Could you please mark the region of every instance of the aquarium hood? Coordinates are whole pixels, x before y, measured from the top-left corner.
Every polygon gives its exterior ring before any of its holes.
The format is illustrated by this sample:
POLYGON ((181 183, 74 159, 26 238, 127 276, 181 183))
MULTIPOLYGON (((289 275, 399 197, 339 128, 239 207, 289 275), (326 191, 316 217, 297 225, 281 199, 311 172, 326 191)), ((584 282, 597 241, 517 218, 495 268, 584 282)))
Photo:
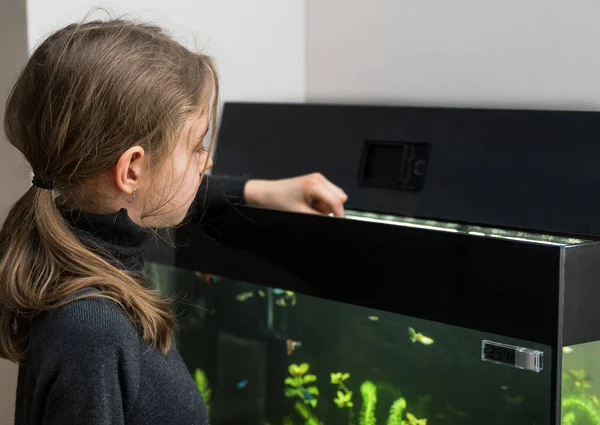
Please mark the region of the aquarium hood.
POLYGON ((600 113, 570 111, 358 106, 309 104, 226 103, 218 138, 214 174, 248 175, 258 178, 275 179, 319 171, 343 188, 349 195, 348 208, 357 210, 554 233, 585 235, 593 237, 600 235, 600 198, 597 193, 600 182, 600 113))

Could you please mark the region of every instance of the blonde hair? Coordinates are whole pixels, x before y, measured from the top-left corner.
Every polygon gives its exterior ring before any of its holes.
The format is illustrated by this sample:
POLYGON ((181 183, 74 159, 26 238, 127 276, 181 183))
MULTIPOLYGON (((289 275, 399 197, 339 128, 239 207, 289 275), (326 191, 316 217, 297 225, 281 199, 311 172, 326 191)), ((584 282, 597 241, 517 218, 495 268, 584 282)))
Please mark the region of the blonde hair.
MULTIPOLYGON (((171 156, 175 142, 189 116, 209 103, 212 148, 216 125, 218 105, 218 79, 214 63, 208 56, 191 52, 155 26, 117 19, 69 25, 53 33, 36 49, 22 71, 8 98, 4 120, 4 128, 9 141, 23 153, 36 176, 53 181, 61 197, 67 198, 85 182, 112 168, 127 149, 136 145, 144 147, 155 171, 171 156)), ((39 314, 85 297, 105 297, 118 303, 138 329, 141 336, 163 352, 168 352, 173 341, 174 320, 169 301, 151 289, 140 273, 120 270, 98 254, 87 249, 73 233, 64 219, 51 191, 32 186, 12 207, 0 232, 0 356, 15 362, 22 360, 26 352, 32 320, 39 314), (98 288, 76 297, 71 296, 84 288, 98 288)))

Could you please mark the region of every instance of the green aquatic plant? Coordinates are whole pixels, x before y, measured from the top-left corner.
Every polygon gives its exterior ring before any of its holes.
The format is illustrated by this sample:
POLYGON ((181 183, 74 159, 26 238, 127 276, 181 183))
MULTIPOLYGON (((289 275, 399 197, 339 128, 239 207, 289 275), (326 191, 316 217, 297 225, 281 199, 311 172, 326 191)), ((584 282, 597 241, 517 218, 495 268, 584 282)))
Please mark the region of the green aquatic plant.
POLYGON ((299 414, 305 421, 305 425, 322 425, 322 423, 315 417, 310 409, 304 404, 298 401, 295 405, 295 409, 299 414))
POLYGON ((561 425, 576 425, 575 423, 576 419, 576 415, 572 412, 570 412, 562 416, 561 425))
POLYGON ((569 424, 567 423, 576 424, 583 423, 591 425, 600 425, 600 412, 597 406, 595 406, 592 400, 580 396, 572 395, 562 399, 562 424, 569 424), (580 422, 580 418, 586 418, 584 422, 580 422))
POLYGON ((577 370, 569 369, 562 376, 563 397, 561 405, 562 409, 561 425, 600 425, 600 402, 597 397, 592 391, 592 385, 584 369, 577 370))
POLYGON ((292 398, 297 397, 301 399, 304 403, 314 408, 318 403, 319 390, 315 383, 317 379, 316 375, 307 373, 310 367, 308 363, 303 363, 299 365, 291 364, 288 369, 290 375, 284 381, 286 386, 285 393, 286 397, 292 398))
POLYGON ((363 399, 363 403, 359 417, 359 425, 376 425, 376 421, 375 412, 377 401, 377 388, 373 382, 367 380, 362 383, 360 389, 361 394, 363 399))
POLYGON ((291 415, 287 415, 283 420, 283 425, 293 425, 293 422, 291 418, 291 415))
MULTIPOLYGON (((295 410, 304 421, 306 425, 322 425, 311 409, 316 407, 318 402, 319 390, 315 383, 317 379, 316 375, 308 373, 310 368, 308 363, 290 364, 288 368, 289 376, 285 380, 285 395, 290 398, 296 398, 300 399, 295 403, 295 410)), ((358 425, 377 425, 376 415, 377 399, 377 387, 372 381, 366 380, 360 385, 360 391, 362 398, 362 404, 359 416, 358 425)), ((351 377, 350 373, 336 372, 330 374, 331 384, 338 386, 336 395, 333 400, 337 407, 348 409, 348 423, 353 425, 354 413, 354 402, 352 398, 353 393, 348 386, 346 381, 351 377)), ((387 420, 385 425, 427 425, 427 418, 419 419, 407 410, 407 401, 403 398, 397 398, 391 406, 387 420)), ((420 397, 418 406, 423 413, 426 403, 430 400, 430 396, 420 397)), ((286 418, 283 425, 291 425, 291 418, 286 418)))
POLYGON ((404 412, 407 406, 406 400, 403 398, 399 398, 391 406, 387 422, 387 425, 403 425, 404 423, 403 419, 404 412))
POLYGON ((350 377, 350 373, 331 373, 330 376, 332 384, 338 386, 337 396, 334 399, 335 404, 340 408, 352 408, 353 406, 352 398, 353 392, 348 389, 344 382, 350 377))
POLYGON ((402 421, 402 425, 427 425, 427 419, 419 419, 417 418, 412 414, 408 412, 406 414, 406 420, 402 421))
MULTIPOLYGON (((377 422, 375 414, 377 402, 377 388, 375 384, 368 380, 363 382, 360 389, 363 400, 363 404, 359 418, 359 425, 376 425, 377 422)), ((427 425, 427 419, 419 419, 415 416, 406 410, 407 404, 405 398, 398 398, 392 405, 387 421, 387 425, 427 425), (407 416, 403 419, 405 411, 407 416)))
POLYGON ((211 402, 212 390, 209 385, 208 380, 203 370, 197 368, 195 371, 194 378, 196 386, 201 394, 204 400, 207 412, 210 416, 211 410, 211 402))

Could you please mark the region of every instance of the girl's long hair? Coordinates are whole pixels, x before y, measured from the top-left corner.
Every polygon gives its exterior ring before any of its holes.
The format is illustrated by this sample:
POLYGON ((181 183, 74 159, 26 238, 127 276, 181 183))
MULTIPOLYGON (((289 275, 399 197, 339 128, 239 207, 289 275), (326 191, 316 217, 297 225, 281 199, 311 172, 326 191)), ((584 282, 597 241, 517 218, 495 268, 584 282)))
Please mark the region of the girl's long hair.
POLYGON ((175 41, 158 27, 118 19, 69 25, 53 33, 34 52, 22 71, 8 99, 4 119, 4 128, 9 141, 23 153, 36 176, 54 181, 55 192, 32 186, 12 207, 0 232, 0 357, 17 362, 23 359, 28 347, 28 337, 32 321, 39 314, 83 297, 98 296, 113 300, 120 305, 145 339, 164 352, 169 350, 173 340, 174 320, 169 301, 150 289, 140 274, 121 270, 80 242, 62 215, 55 198, 67 199, 86 182, 111 169, 128 148, 138 145, 143 147, 155 171, 169 159, 184 124, 189 116, 205 105, 209 111, 212 147, 218 107, 218 79, 213 61, 207 56, 190 51, 175 41), (71 296, 80 290, 91 287, 98 289, 76 297, 71 296))

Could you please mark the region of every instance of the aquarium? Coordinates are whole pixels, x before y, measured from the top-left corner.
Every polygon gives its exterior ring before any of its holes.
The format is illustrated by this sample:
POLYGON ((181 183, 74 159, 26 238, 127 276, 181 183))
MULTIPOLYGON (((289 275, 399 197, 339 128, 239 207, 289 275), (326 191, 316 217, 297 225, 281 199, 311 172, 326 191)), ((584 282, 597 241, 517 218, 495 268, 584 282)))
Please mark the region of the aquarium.
POLYGON ((594 387, 594 376, 600 377, 600 338, 594 324, 598 317, 595 300, 585 300, 594 294, 600 270, 594 260, 600 252, 598 243, 576 238, 356 211, 349 211, 346 219, 278 212, 246 207, 221 218, 217 233, 211 233, 213 225, 201 231, 187 227, 178 232, 174 261, 161 262, 159 254, 146 263, 146 273, 156 289, 173 297, 178 320, 178 347, 208 405, 212 424, 310 425, 555 424, 600 424, 599 389, 594 387))

